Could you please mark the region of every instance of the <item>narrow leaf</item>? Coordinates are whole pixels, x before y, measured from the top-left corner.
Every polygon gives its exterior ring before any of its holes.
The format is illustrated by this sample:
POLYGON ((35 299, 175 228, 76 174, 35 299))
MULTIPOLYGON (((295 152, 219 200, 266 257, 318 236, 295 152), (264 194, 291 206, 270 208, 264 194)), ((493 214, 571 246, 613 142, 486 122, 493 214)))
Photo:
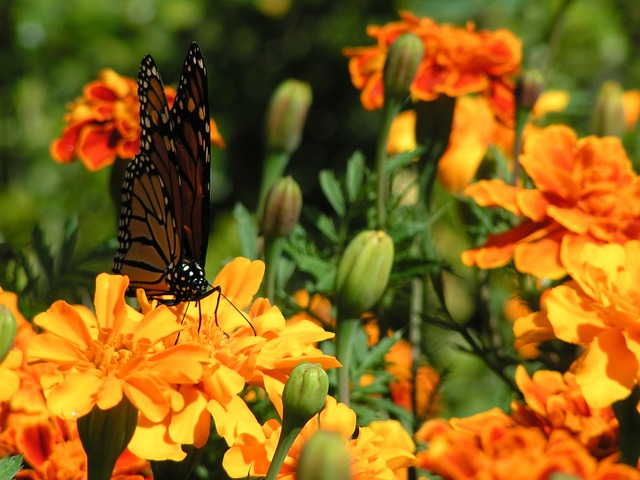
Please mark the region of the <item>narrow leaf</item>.
POLYGON ((346 170, 345 183, 348 199, 350 202, 354 202, 357 197, 363 183, 364 169, 364 155, 359 151, 355 151, 348 161, 346 170))
POLYGON ((346 208, 345 207, 345 200, 339 183, 333 172, 329 170, 322 170, 319 175, 319 179, 320 185, 325 196, 337 214, 341 217, 345 215, 346 208))
POLYGON ((254 220, 251 214, 242 203, 237 203, 233 211, 233 216, 237 225, 241 249, 242 255, 247 258, 251 259, 255 259, 257 250, 257 232, 254 220))

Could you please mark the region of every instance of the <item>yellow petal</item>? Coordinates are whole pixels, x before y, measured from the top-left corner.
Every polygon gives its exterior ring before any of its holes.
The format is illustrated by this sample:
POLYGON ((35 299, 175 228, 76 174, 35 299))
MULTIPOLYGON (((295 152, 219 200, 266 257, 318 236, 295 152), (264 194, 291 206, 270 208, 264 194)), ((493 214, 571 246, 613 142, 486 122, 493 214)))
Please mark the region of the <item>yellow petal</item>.
POLYGON ((181 461, 187 456, 182 449, 180 444, 173 442, 169 436, 166 425, 159 423, 155 424, 146 420, 141 418, 131 441, 127 448, 138 457, 158 461, 164 460, 181 461))
POLYGON ((102 386, 103 381, 95 375, 90 373, 76 373, 67 375, 61 383, 46 394, 47 406, 53 414, 67 420, 74 420, 89 413, 95 405, 96 399, 96 395, 102 386))

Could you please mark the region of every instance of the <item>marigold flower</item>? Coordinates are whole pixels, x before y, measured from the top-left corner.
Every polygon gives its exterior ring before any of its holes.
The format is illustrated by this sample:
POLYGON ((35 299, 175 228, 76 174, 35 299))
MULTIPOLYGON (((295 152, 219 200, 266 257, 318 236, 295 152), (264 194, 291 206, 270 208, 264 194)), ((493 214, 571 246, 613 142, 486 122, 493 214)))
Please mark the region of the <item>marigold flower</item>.
POLYGON ((578 140, 574 131, 564 126, 552 126, 526 138, 524 152, 519 161, 535 185, 534 189, 508 185, 500 180, 481 181, 466 188, 465 193, 482 206, 499 206, 526 219, 517 226, 506 232, 490 236, 484 246, 463 252, 462 260, 465 265, 492 268, 503 266, 513 258, 517 270, 543 278, 559 279, 566 274, 566 265, 577 250, 576 244, 609 242, 622 243, 640 236, 640 183, 619 140, 613 137, 598 138, 588 137, 578 140))
POLYGON ((73 306, 58 300, 47 311, 36 316, 33 322, 46 331, 30 341, 29 350, 29 362, 45 361, 56 365, 56 369, 41 378, 49 408, 56 416, 71 420, 86 415, 95 405, 104 410, 115 407, 125 394, 144 416, 152 421, 160 421, 168 414, 178 395, 173 385, 195 383, 201 378, 204 363, 208 360, 208 349, 193 345, 178 345, 165 348, 162 343, 166 337, 174 336, 181 328, 167 306, 161 306, 143 316, 125 303, 124 297, 129 281, 125 276, 101 274, 96 279, 95 316, 85 306, 73 306))
POLYGON ((414 100, 430 101, 441 95, 456 97, 472 93, 483 93, 491 102, 493 111, 503 122, 513 118, 513 86, 511 78, 518 73, 521 56, 521 42, 508 30, 486 31, 477 31, 471 22, 464 28, 444 24, 440 25, 428 18, 420 18, 409 12, 400 12, 401 20, 381 26, 369 26, 366 32, 378 42, 376 46, 344 49, 344 54, 349 57, 349 69, 354 86, 362 91, 361 102, 366 109, 371 110, 381 108, 384 102, 383 69, 388 50, 395 40, 404 33, 413 33, 422 40, 424 48, 423 58, 410 89, 414 100))
MULTIPOLYGON (((113 163, 116 158, 131 159, 140 151, 139 103, 137 89, 137 82, 133 79, 123 76, 110 69, 99 71, 98 79, 89 83, 84 87, 83 96, 68 106, 69 111, 64 118, 65 128, 61 137, 52 142, 50 152, 55 161, 62 163, 67 163, 80 159, 90 171, 96 171, 113 163)), ((212 119, 211 124, 211 138, 213 145, 223 148, 224 143, 212 119)), ((175 99, 176 91, 169 87, 164 87, 170 107, 175 99)))
POLYGON ((418 419, 424 419, 435 414, 438 408, 438 396, 437 390, 440 380, 438 373, 427 364, 418 366, 414 379, 413 368, 412 346, 408 341, 402 339, 393 344, 385 356, 385 361, 387 365, 387 371, 393 375, 395 381, 390 382, 389 386, 391 397, 395 403, 411 413, 415 413, 418 419))
MULTIPOLYGON (((266 388, 272 401, 281 402, 280 395, 293 368, 303 361, 321 364, 324 369, 341 366, 336 359, 322 353, 314 344, 335 335, 306 320, 287 325, 281 312, 266 299, 253 300, 264 274, 264 263, 243 258, 236 258, 222 269, 214 281, 226 298, 219 301, 215 293, 200 301, 173 307, 175 321, 181 319, 183 328, 178 339, 178 346, 197 345, 208 350, 208 363, 200 378, 191 385, 182 385, 179 390, 185 403, 174 409, 161 423, 146 422, 139 426, 129 448, 140 457, 156 459, 158 455, 180 461, 184 456, 180 444, 204 445, 208 438, 212 415, 216 424, 221 423, 220 413, 242 401, 239 396, 246 384, 266 388), (250 308, 247 314, 240 313, 246 308, 250 308)), ((154 311, 142 296, 143 311, 154 311)), ((167 346, 172 345, 176 335, 165 340, 167 346)))
POLYGON ((415 435, 417 439, 428 443, 428 449, 416 455, 418 466, 447 479, 460 480, 492 478, 496 480, 518 478, 546 480, 553 473, 593 479, 615 478, 640 479, 640 472, 632 467, 615 463, 615 455, 599 461, 590 455, 587 449, 567 431, 560 429, 553 430, 548 437, 538 428, 519 425, 497 408, 465 419, 431 420, 424 424, 415 435))
POLYGON ((640 90, 629 90, 624 92, 622 102, 624 111, 625 123, 627 130, 632 131, 635 129, 638 119, 640 116, 640 90))
MULTIPOLYGON (((341 435, 345 442, 347 450, 352 460, 351 473, 353 479, 388 479, 413 464, 414 458, 412 453, 415 447, 411 439, 398 422, 393 420, 377 422, 370 426, 360 427, 356 438, 351 439, 356 427, 356 417, 354 412, 331 397, 327 397, 325 409, 319 415, 307 423, 289 451, 277 478, 281 480, 294 480, 296 473, 298 460, 304 444, 318 430, 336 432, 341 435)), ((235 411, 236 420, 229 415, 221 433, 217 422, 218 433, 223 436, 231 448, 226 453, 223 460, 223 467, 232 478, 244 478, 248 476, 265 476, 280 433, 280 424, 272 419, 261 426, 246 406, 244 412, 235 411)))
POLYGON ((555 429, 562 429, 568 431, 586 447, 594 457, 603 458, 618 451, 618 422, 611 407, 593 408, 588 406, 576 381, 574 373, 568 372, 563 374, 555 371, 542 370, 535 372, 531 378, 521 364, 516 370, 515 379, 519 389, 523 394, 526 405, 516 401, 512 402, 511 408, 513 417, 520 425, 537 427, 548 435, 555 429))
POLYGON ((543 310, 533 319, 526 317, 522 318, 523 326, 516 322, 518 344, 531 340, 530 332, 550 332, 552 336, 566 342, 580 345, 587 348, 573 366, 576 382, 580 387, 588 405, 593 408, 604 408, 616 401, 627 397, 640 377, 640 343, 636 331, 636 324, 640 314, 637 298, 640 294, 640 242, 630 241, 623 245, 611 244, 598 246, 590 244, 585 245, 579 254, 573 255, 567 265, 567 271, 572 277, 571 281, 550 290, 542 303, 543 310))
POLYGON ((308 320, 324 328, 335 328, 336 321, 332 314, 332 305, 330 300, 322 295, 317 293, 310 298, 309 293, 305 290, 298 290, 292 295, 295 302, 303 311, 291 316, 287 321, 289 323, 294 323, 301 320, 308 320))

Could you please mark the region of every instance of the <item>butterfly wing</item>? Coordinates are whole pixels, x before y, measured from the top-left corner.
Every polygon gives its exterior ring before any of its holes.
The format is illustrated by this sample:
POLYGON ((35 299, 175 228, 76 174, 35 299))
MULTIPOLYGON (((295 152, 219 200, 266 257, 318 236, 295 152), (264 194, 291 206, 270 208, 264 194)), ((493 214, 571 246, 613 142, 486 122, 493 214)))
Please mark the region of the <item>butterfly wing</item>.
POLYGON ((142 61, 138 78, 138 91, 140 103, 141 153, 128 165, 122 190, 123 204, 119 222, 118 251, 114 261, 113 272, 129 275, 131 292, 138 288, 145 289, 149 297, 175 294, 165 280, 164 274, 168 266, 178 264, 181 256, 181 236, 180 179, 176 166, 176 148, 174 140, 173 126, 162 81, 153 59, 147 55, 142 61))
POLYGON ((173 131, 176 153, 176 166, 179 176, 179 189, 174 194, 180 198, 180 211, 175 214, 181 218, 177 225, 182 227, 182 246, 184 257, 195 261, 202 267, 205 263, 209 235, 210 181, 210 121, 206 70, 202 54, 197 44, 193 43, 186 58, 176 97, 170 116, 173 122, 173 131))

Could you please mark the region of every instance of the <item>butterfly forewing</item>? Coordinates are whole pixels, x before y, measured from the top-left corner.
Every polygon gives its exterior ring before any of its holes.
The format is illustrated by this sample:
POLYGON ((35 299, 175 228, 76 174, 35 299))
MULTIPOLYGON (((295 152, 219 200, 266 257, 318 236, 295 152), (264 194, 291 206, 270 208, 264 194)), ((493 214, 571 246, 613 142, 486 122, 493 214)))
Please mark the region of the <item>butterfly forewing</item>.
POLYGON ((209 220, 210 162, 210 127, 206 70, 201 51, 195 42, 191 47, 185 62, 177 93, 176 99, 171 111, 175 141, 177 166, 180 178, 181 217, 183 250, 189 257, 204 266, 208 242, 209 220))
POLYGON ((210 133, 206 73, 202 55, 195 42, 191 47, 184 66, 174 105, 170 111, 160 75, 152 58, 148 55, 142 60, 138 80, 138 91, 140 103, 141 152, 128 166, 122 191, 123 203, 119 228, 119 247, 114 263, 113 272, 129 275, 131 294, 138 288, 144 288, 148 296, 172 304, 184 301, 200 299, 210 293, 203 269, 208 239, 209 215, 210 147, 210 133))

